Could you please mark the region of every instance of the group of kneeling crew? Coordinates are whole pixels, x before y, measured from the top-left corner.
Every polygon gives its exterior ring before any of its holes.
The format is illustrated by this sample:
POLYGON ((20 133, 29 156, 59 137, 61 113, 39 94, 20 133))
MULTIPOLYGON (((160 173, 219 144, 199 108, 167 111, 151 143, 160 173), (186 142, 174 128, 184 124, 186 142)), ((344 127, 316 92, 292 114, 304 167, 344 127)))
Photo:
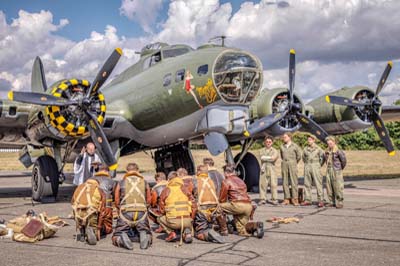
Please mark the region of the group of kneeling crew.
POLYGON ((253 222, 253 216, 256 206, 251 200, 247 192, 246 184, 236 174, 234 166, 230 165, 225 165, 223 175, 217 171, 211 158, 204 158, 203 165, 199 165, 195 176, 188 175, 187 171, 181 168, 166 175, 161 172, 155 174, 156 185, 151 188, 139 171, 137 163, 131 163, 127 166, 126 173, 120 181, 116 182, 111 178, 107 167, 101 165, 98 171, 93 176, 77 187, 72 198, 72 205, 78 233, 76 239, 94 245, 102 238, 112 233, 112 243, 116 246, 132 250, 133 246, 132 242, 140 242, 140 249, 146 249, 152 245, 152 232, 150 224, 150 220, 157 225, 154 232, 167 234, 165 240, 169 242, 189 243, 193 242, 193 236, 200 240, 218 243, 225 243, 224 237, 236 230, 239 236, 255 236, 261 239, 264 235, 263 222, 253 222), (116 224, 112 223, 116 217, 116 224))

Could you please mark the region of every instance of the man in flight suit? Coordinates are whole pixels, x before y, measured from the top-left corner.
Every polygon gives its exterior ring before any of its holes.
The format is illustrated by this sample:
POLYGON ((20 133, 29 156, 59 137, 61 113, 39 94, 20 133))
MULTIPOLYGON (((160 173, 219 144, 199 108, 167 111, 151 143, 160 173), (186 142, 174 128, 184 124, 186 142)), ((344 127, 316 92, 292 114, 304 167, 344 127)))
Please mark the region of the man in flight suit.
POLYGON ((264 141, 265 148, 260 151, 260 157, 262 165, 261 166, 261 173, 259 183, 259 199, 260 197, 259 205, 266 204, 267 200, 267 190, 269 185, 270 187, 271 195, 271 199, 270 203, 277 206, 278 200, 277 202, 278 197, 277 186, 277 178, 275 170, 275 162, 277 161, 279 154, 277 150, 273 146, 272 148, 273 142, 273 137, 267 136, 264 141))
POLYGON ((296 143, 292 142, 292 135, 289 133, 285 133, 282 138, 284 143, 281 145, 280 150, 282 162, 281 163, 282 178, 283 182, 284 198, 282 205, 288 205, 291 201, 294 206, 298 206, 298 173, 297 164, 301 159, 302 153, 300 147, 296 143))
POLYGON ((301 206, 308 206, 312 204, 312 195, 311 191, 312 187, 312 183, 314 182, 317 191, 317 195, 318 207, 323 207, 323 192, 321 168, 324 158, 324 153, 322 149, 315 143, 316 137, 310 134, 307 139, 308 144, 303 151, 304 173, 305 199, 301 206))

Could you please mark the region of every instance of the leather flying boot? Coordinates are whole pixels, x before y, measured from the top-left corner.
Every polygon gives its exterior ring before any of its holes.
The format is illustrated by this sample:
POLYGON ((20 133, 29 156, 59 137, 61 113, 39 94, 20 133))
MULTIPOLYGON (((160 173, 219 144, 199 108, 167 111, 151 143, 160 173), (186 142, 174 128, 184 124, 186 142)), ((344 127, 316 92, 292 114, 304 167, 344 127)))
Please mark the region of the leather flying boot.
POLYGON ((122 247, 129 250, 133 250, 133 245, 130 239, 126 233, 124 232, 122 232, 120 236, 118 238, 117 243, 118 247, 122 247))
POLYGON ((177 240, 177 236, 175 232, 173 232, 175 231, 171 232, 165 240, 167 242, 173 242, 177 240))
POLYGON ((189 244, 193 242, 193 238, 192 236, 191 229, 189 228, 185 228, 183 234, 183 239, 186 244, 189 244))
POLYGON ((226 216, 224 215, 220 215, 216 217, 216 219, 219 225, 219 231, 222 236, 227 236, 228 234, 228 227, 226 219, 226 216))
POLYGON ((146 249, 150 247, 152 243, 152 236, 145 231, 140 231, 139 235, 140 243, 140 249, 146 249))
POLYGON ((225 243, 224 237, 222 236, 217 232, 213 230, 209 230, 207 236, 207 241, 215 243, 219 243, 221 244, 225 243))
POLYGON ((86 229, 86 239, 88 244, 91 245, 96 245, 97 241, 97 238, 93 228, 89 226, 87 226, 86 229))

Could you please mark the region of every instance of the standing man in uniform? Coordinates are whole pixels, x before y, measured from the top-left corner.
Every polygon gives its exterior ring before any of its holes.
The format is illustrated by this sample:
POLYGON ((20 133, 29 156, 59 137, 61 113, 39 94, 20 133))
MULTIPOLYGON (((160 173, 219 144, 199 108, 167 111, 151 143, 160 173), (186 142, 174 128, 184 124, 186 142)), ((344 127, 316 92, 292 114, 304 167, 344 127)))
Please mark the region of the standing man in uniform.
POLYGON ((115 204, 119 212, 119 216, 115 230, 112 239, 113 244, 116 246, 125 248, 131 250, 133 249, 132 241, 134 234, 139 235, 140 247, 142 249, 146 249, 152 245, 152 235, 148 218, 147 208, 150 203, 150 187, 139 172, 139 166, 135 163, 130 163, 127 167, 127 172, 122 179, 117 185, 115 189, 115 204))
POLYGON ((263 222, 248 222, 252 217, 255 210, 252 205, 251 200, 247 192, 247 187, 243 180, 238 177, 235 172, 233 165, 225 165, 224 170, 225 180, 223 181, 220 196, 220 206, 223 212, 227 214, 233 215, 234 219, 234 223, 240 237, 241 236, 251 236, 255 233, 258 238, 264 237, 263 222))
POLYGON ((326 138, 328 147, 324 155, 324 160, 327 164, 326 183, 326 187, 328 198, 328 202, 325 206, 331 207, 336 206, 336 208, 343 208, 343 202, 344 198, 343 193, 344 189, 343 170, 345 167, 347 162, 346 157, 344 152, 337 147, 335 138, 332 135, 326 138))
MULTIPOLYGON (((157 172, 155 176, 156 185, 153 186, 151 190, 151 201, 149 211, 149 217, 152 221, 158 225, 159 225, 157 220, 161 215, 159 207, 160 197, 160 196, 162 192, 165 188, 167 184, 166 176, 164 172, 157 172)), ((160 225, 155 231, 155 233, 160 233, 164 230, 163 229, 160 225)))
POLYGON ((165 240, 168 242, 172 242, 178 240, 175 230, 180 230, 181 234, 181 242, 190 243, 193 241, 192 232, 192 222, 196 213, 196 203, 191 192, 184 186, 184 181, 178 176, 177 172, 173 171, 168 174, 168 183, 166 187, 161 193, 159 205, 162 216, 158 217, 158 221, 168 235, 165 240))
POLYGON ((261 164, 262 162, 261 169, 261 173, 259 183, 259 199, 260 197, 259 205, 266 204, 267 200, 267 190, 269 185, 270 187, 271 195, 271 199, 270 203, 273 205, 277 205, 278 201, 277 200, 278 196, 277 187, 277 178, 275 170, 275 162, 277 161, 279 154, 277 150, 273 146, 272 148, 273 142, 273 138, 269 136, 265 136, 264 142, 265 148, 261 150, 260 154, 261 164))
POLYGON ((289 133, 285 133, 282 138, 284 143, 281 145, 280 150, 282 162, 281 165, 282 177, 283 181, 284 199, 281 205, 288 205, 291 198, 291 203, 295 206, 299 206, 298 199, 298 174, 297 163, 301 160, 302 154, 300 147, 296 143, 292 142, 292 135, 289 133))
POLYGON ((95 172, 95 166, 92 164, 95 162, 100 162, 100 159, 96 153, 95 154, 96 149, 94 143, 90 142, 86 144, 86 146, 82 148, 81 153, 79 154, 75 160, 74 165, 74 175, 73 184, 78 186, 79 185, 83 183, 89 178, 93 176, 95 172))
POLYGON ((300 205, 305 206, 312 205, 312 195, 311 191, 313 182, 316 186, 317 194, 318 207, 324 207, 323 198, 323 187, 322 182, 323 180, 321 172, 321 167, 324 160, 324 151, 315 143, 316 139, 314 135, 309 135, 307 139, 308 145, 304 148, 303 152, 304 172, 305 198, 304 202, 300 205))
POLYGON ((208 168, 208 174, 214 183, 216 189, 217 195, 219 195, 222 183, 223 179, 224 181, 224 177, 214 166, 214 160, 211 158, 208 157, 203 159, 203 164, 207 166, 208 168))
MULTIPOLYGON (((216 190, 215 185, 208 173, 208 167, 205 165, 199 165, 197 168, 197 174, 194 191, 194 195, 196 199, 198 208, 194 221, 194 225, 195 237, 200 240, 218 243, 224 243, 224 240, 222 236, 212 228, 215 221, 219 221, 216 216, 221 216, 219 208, 219 199, 216 190)), ((224 224, 221 226, 226 226, 224 224)))

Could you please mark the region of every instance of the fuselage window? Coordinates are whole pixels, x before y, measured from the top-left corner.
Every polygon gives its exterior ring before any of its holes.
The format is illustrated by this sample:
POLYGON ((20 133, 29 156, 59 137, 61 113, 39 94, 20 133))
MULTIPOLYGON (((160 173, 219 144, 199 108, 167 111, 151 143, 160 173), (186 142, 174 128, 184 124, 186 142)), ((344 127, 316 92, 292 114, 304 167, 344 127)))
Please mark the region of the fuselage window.
POLYGON ((163 79, 163 86, 166 87, 170 85, 172 80, 172 74, 170 73, 168 74, 166 74, 163 79))
POLYGON ((199 76, 206 75, 208 72, 208 65, 206 64, 204 65, 199 66, 197 72, 199 76))
POLYGON ((183 81, 185 76, 185 69, 180 69, 182 70, 178 70, 176 73, 175 82, 178 82, 176 83, 183 81))
POLYGON ((190 50, 187 48, 175 48, 173 49, 163 50, 163 57, 164 59, 168 58, 175 57, 188 53, 190 50))
POLYGON ((145 59, 143 65, 143 69, 146 69, 152 66, 161 61, 161 53, 159 52, 157 53, 156 53, 145 59))

